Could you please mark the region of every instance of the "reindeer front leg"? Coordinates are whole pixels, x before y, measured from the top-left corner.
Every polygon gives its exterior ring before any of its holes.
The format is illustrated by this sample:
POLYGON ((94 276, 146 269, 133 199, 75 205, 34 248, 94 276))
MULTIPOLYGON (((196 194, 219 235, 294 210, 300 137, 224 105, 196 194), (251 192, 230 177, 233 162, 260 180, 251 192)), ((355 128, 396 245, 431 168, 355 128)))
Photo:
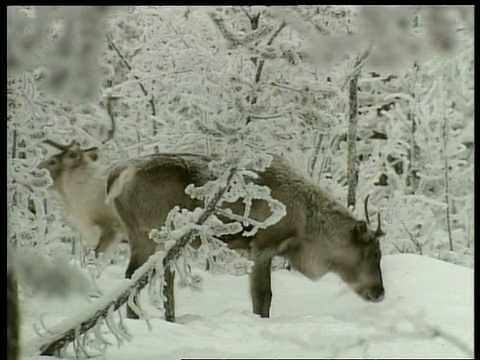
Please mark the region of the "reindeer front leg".
POLYGON ((100 254, 101 253, 105 252, 105 251, 109 246, 115 242, 116 237, 116 233, 114 229, 107 223, 101 222, 97 222, 95 225, 99 226, 101 230, 100 238, 99 239, 96 247, 95 248, 95 257, 98 258, 100 254))
POLYGON ((260 250, 252 251, 252 255, 254 263, 250 277, 250 286, 253 308, 253 313, 261 316, 262 317, 269 317, 269 312, 272 298, 271 283, 271 271, 272 255, 266 250, 260 250))

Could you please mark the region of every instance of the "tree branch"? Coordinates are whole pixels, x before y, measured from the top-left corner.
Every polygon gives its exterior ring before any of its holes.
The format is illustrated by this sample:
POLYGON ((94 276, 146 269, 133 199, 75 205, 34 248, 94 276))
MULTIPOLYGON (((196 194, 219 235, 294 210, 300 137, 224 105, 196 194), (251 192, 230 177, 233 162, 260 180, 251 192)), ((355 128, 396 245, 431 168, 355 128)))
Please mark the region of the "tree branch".
MULTIPOLYGON (((122 63, 126 66, 129 71, 133 71, 131 66, 125 58, 118 48, 114 43, 109 34, 106 35, 108 43, 115 52, 116 52, 120 59, 122 63)), ((138 84, 143 94, 147 97, 149 96, 148 92, 145 87, 140 80, 140 79, 137 75, 133 74, 133 76, 138 82, 138 84)), ((151 97, 150 95, 149 103, 151 107, 153 117, 154 116, 156 115, 155 100, 153 95, 151 97)))
MULTIPOLYGON (((130 280, 123 280, 127 283, 115 291, 120 295, 115 297, 115 301, 111 301, 112 295, 102 297, 96 301, 100 304, 99 309, 95 311, 94 314, 86 314, 83 320, 72 325, 69 318, 66 322, 58 325, 56 330, 51 331, 59 334, 46 340, 42 339, 35 341, 33 345, 41 355, 52 355, 58 352, 78 337, 94 327, 100 319, 106 319, 109 312, 118 310, 123 305, 127 303, 132 291, 138 291, 147 285, 151 276, 155 270, 156 262, 162 253, 155 253, 140 267, 135 272, 130 280)), ((236 165, 229 170, 225 186, 218 191, 207 204, 204 211, 200 216, 195 224, 202 225, 215 211, 218 203, 224 194, 231 180, 236 172, 236 165)), ((177 258, 181 253, 181 251, 195 235, 196 229, 191 229, 178 240, 173 247, 169 249, 162 261, 165 271, 169 270, 171 261, 177 258)))
MULTIPOLYGON (((257 85, 259 84, 264 65, 265 61, 266 60, 261 60, 258 65, 255 76, 255 84, 257 85)), ((270 38, 267 42, 267 45, 271 45, 276 37, 278 36, 282 29, 286 26, 286 22, 283 22, 270 38)), ((254 93, 252 97, 250 103, 253 105, 257 103, 257 97, 254 93)), ((247 125, 251 122, 252 118, 252 116, 248 116, 246 121, 246 125, 247 125)), ((255 59, 254 63, 256 63, 257 58, 252 58, 255 59)))

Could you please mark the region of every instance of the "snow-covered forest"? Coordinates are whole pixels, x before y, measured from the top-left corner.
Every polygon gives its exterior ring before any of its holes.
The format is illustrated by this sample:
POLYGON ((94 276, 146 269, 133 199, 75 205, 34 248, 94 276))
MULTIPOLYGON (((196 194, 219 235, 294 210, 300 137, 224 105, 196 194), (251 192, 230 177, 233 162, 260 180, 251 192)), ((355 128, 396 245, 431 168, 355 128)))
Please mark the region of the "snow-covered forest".
MULTIPOLYGON (((382 259, 384 283, 389 280, 404 291, 419 291, 421 299, 402 308, 388 298, 388 283, 384 303, 360 306, 354 294, 346 295, 338 279, 329 278, 310 284, 298 274, 285 270, 288 264, 278 257, 273 264, 274 297, 271 324, 251 315, 247 282, 250 263, 241 253, 226 250, 211 237, 238 231, 237 227, 223 227, 210 220, 198 223, 201 215, 176 209, 165 224, 158 224, 157 240, 168 238, 166 252, 174 244, 168 236, 185 235, 186 229, 195 229, 205 235, 203 251, 191 252, 176 262, 177 325, 163 321, 163 298, 156 274, 141 296, 141 320, 123 319, 113 307, 91 330, 74 335, 75 340, 57 356, 75 359, 96 355, 109 359, 157 359, 159 350, 171 345, 170 357, 270 357, 277 356, 360 357, 473 356, 473 269, 474 241, 474 6, 305 6, 282 7, 246 6, 206 7, 9 7, 7 15, 7 142, 8 273, 14 268, 19 279, 20 351, 27 360, 40 359, 39 346, 60 320, 73 326, 84 315, 98 310, 98 298, 107 305, 123 290, 128 291, 130 283, 123 279, 129 256, 129 245, 123 242, 96 258, 95 247, 73 223, 48 189, 53 179, 39 164, 58 152, 48 141, 66 145, 76 140, 83 149, 96 147, 104 169, 150 154, 167 153, 191 153, 224 157, 227 161, 216 165, 219 179, 204 187, 187 191, 209 203, 229 181, 224 171, 235 158, 239 167, 237 191, 243 197, 268 199, 275 215, 251 231, 278 221, 285 209, 246 179, 270 162, 266 154, 275 154, 289 161, 299 174, 310 178, 360 219, 365 218, 363 203, 368 194, 370 216, 380 214, 384 236, 380 241, 382 259), (429 327, 408 324, 402 329, 389 327, 403 311, 420 311, 429 305, 427 301, 446 307, 431 309, 424 318, 435 323, 429 327), (230 333, 227 343, 244 342, 243 346, 216 346, 198 334, 210 331, 216 339, 230 333), (401 342, 388 353, 388 344, 371 344, 376 333, 386 337, 389 332, 401 342), (444 286, 462 285, 440 302, 439 281, 444 286), (363 337, 342 338, 334 333, 356 333, 364 325, 369 329, 363 337), (314 288, 323 287, 323 291, 337 293, 339 297, 322 295, 317 306, 314 288), (331 347, 311 346, 314 336, 319 343, 326 334, 331 347), (430 341, 432 352, 423 352, 420 341, 430 341), (455 320, 441 311, 457 310, 455 320), (215 294, 215 302, 208 303, 209 291, 215 294), (445 328, 437 317, 446 315, 445 328), (343 315, 332 306, 338 301, 343 315), (304 289, 303 306, 297 303, 304 289), (46 301, 46 294, 60 298, 46 301), (325 306, 324 312, 312 307, 325 306)), ((408 298, 397 289, 398 298, 408 298)))

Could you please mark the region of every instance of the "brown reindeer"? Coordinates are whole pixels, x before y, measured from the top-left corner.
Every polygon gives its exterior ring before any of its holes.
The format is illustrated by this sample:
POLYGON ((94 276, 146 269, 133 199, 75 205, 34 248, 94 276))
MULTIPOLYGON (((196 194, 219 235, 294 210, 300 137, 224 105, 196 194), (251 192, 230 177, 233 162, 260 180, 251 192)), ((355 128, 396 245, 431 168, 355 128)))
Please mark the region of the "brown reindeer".
POLYGON ((39 168, 48 170, 53 180, 53 184, 49 187, 49 191, 54 193, 58 196, 65 211, 66 216, 80 231, 91 245, 95 246, 95 254, 98 255, 122 240, 126 239, 126 232, 121 220, 112 206, 105 204, 105 181, 109 168, 100 162, 98 149, 95 147, 82 150, 78 143, 74 141, 68 145, 63 145, 50 140, 44 142, 62 151, 47 160, 40 163, 39 168))
MULTIPOLYGON (((281 256, 289 260, 293 268, 314 281, 330 271, 336 273, 364 300, 375 302, 383 300, 384 292, 380 264, 379 238, 384 235, 380 225, 380 214, 376 231, 371 230, 367 212, 365 221, 357 219, 325 191, 311 181, 297 174, 287 162, 275 156, 270 166, 255 181, 260 185, 267 185, 271 190, 271 196, 285 204, 287 213, 279 222, 265 229, 260 229, 254 237, 246 238, 240 235, 227 237, 231 249, 249 249, 254 265, 249 279, 254 313, 268 318, 272 298, 271 285, 271 264, 273 256, 281 256)), ((186 195, 184 189, 189 184, 202 185, 212 178, 208 169, 209 157, 192 154, 157 154, 135 160, 115 168, 109 175, 107 181, 107 202, 113 203, 126 228, 131 246, 131 257, 126 274, 127 278, 155 252, 156 244, 147 236, 152 228, 158 228, 164 224, 168 213, 175 205, 192 210, 201 203, 186 195)), ((250 216, 256 220, 263 220, 271 214, 268 205, 264 200, 253 200, 250 216)), ((243 214, 243 202, 228 205, 235 214, 243 214)), ((128 308, 127 317, 137 317, 132 310, 128 308)), ((364 201, 366 211, 368 197, 364 201)))

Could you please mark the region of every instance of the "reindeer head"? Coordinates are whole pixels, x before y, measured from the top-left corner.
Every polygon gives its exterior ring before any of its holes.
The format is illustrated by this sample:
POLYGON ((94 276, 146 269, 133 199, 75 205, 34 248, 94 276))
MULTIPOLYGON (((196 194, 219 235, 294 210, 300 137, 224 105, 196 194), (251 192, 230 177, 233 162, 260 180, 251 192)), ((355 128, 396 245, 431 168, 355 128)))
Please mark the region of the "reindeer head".
POLYGON ((369 227, 370 223, 367 209, 369 196, 367 195, 364 202, 365 220, 356 220, 350 233, 349 246, 344 251, 345 253, 340 264, 337 264, 336 271, 342 278, 359 296, 368 301, 378 302, 383 300, 384 294, 383 282, 380 265, 381 255, 379 239, 386 234, 381 230, 381 222, 380 213, 378 213, 378 223, 375 231, 369 227))
MULTIPOLYGON (((53 156, 49 159, 40 163, 38 167, 40 169, 47 169, 50 173, 51 178, 55 181, 62 172, 76 168, 84 164, 95 162, 98 158, 98 148, 96 147, 85 149, 80 148, 80 144, 74 140, 68 145, 63 145, 49 139, 43 142, 61 151, 60 153, 53 156)), ((112 110, 112 101, 116 99, 116 97, 109 96, 106 100, 106 109, 111 121, 111 127, 107 133, 107 137, 101 142, 104 144, 112 139, 115 133, 115 121, 112 110)))
POLYGON ((47 169, 50 173, 51 177, 55 181, 62 172, 71 170, 85 164, 97 161, 98 157, 98 148, 94 147, 85 149, 81 149, 79 143, 73 140, 69 145, 62 145, 51 140, 45 140, 46 143, 62 151, 45 161, 44 161, 39 164, 38 168, 43 169, 47 169))
MULTIPOLYGON (((51 176, 54 181, 64 172, 98 160, 98 147, 93 147, 85 149, 81 149, 80 144, 74 140, 68 145, 63 145, 49 139, 48 139, 43 142, 61 151, 60 153, 53 156, 49 159, 40 163, 38 168, 43 169, 47 169, 50 173, 51 176)), ((111 127, 108 131, 106 139, 102 141, 103 144, 112 139, 115 132, 115 123, 111 109, 111 98, 107 98, 107 111, 111 120, 111 127)))

